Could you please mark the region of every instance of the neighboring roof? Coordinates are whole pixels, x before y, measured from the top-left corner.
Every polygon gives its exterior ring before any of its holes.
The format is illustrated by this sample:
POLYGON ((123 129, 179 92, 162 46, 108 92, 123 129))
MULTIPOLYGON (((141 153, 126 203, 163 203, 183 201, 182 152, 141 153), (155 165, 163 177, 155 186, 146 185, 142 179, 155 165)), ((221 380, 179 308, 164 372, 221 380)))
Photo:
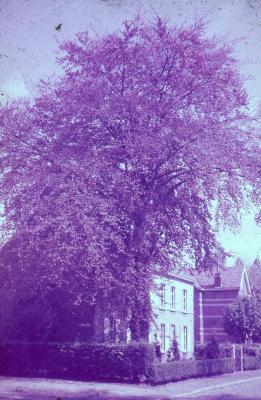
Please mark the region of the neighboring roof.
MULTIPOLYGON (((221 288, 232 289, 239 289, 241 285, 242 277, 243 273, 245 269, 244 265, 238 265, 231 267, 227 267, 220 269, 221 281, 221 288)), ((214 283, 215 275, 215 271, 206 271, 196 273, 195 276, 199 285, 203 289, 210 289, 215 287, 214 283)))
POLYGON ((187 273, 183 271, 173 271, 169 273, 168 272, 168 276, 172 277, 172 278, 188 282, 188 283, 195 284, 195 277, 188 272, 189 273, 187 273))
POLYGON ((261 259, 258 259, 257 257, 253 263, 248 270, 248 273, 250 284, 252 288, 257 290, 261 290, 261 259))
POLYGON ((174 270, 176 271, 164 272, 156 272, 155 275, 161 278, 163 277, 167 279, 178 280, 185 282, 189 284, 194 285, 195 284, 195 280, 194 276, 190 275, 189 273, 185 273, 182 271, 178 271, 174 270))
POLYGON ((216 288, 214 283, 216 271, 215 270, 201 271, 203 272, 194 271, 190 269, 185 272, 184 270, 178 271, 174 271, 169 275, 192 282, 196 288, 206 290, 215 288, 220 290, 225 289, 240 289, 243 275, 244 273, 248 275, 244 266, 240 264, 232 267, 226 267, 220 268, 219 272, 221 276, 221 288, 216 288))

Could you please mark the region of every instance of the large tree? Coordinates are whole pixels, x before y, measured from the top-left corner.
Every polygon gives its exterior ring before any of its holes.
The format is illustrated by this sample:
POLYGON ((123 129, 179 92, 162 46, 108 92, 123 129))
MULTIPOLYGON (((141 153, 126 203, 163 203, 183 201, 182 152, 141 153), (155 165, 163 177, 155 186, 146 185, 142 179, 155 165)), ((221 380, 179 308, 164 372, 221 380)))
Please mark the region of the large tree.
POLYGON ((29 270, 37 268, 31 254, 37 254, 37 267, 44 286, 49 281, 74 293, 79 301, 94 302, 100 311, 106 307, 130 318, 130 326, 134 338, 148 336, 149 296, 155 270, 167 270, 181 264, 183 258, 193 260, 197 268, 211 267, 220 251, 212 218, 214 210, 216 220, 233 227, 238 223, 240 211, 249 201, 258 199, 256 180, 258 174, 256 140, 247 116, 247 98, 230 45, 219 45, 215 39, 207 39, 202 23, 184 28, 172 28, 160 19, 150 25, 137 20, 125 23, 122 31, 94 39, 87 33, 78 34, 76 40, 65 42, 61 47, 62 54, 58 61, 65 71, 60 78, 40 81, 35 99, 16 101, 2 108, 0 199, 5 208, 5 229, 10 235, 21 237, 19 255, 29 270))

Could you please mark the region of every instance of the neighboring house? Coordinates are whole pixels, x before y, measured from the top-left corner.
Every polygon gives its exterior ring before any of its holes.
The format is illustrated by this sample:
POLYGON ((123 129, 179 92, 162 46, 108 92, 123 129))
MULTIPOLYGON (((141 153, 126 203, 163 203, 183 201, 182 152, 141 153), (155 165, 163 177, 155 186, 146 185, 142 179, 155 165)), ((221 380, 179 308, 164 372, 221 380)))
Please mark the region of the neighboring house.
POLYGON ((260 291, 261 289, 261 260, 257 258, 256 258, 251 266, 249 267, 248 272, 249 279, 251 288, 254 290, 256 290, 260 291))
POLYGON ((224 330, 223 321, 225 307, 234 302, 240 295, 243 296, 250 295, 251 291, 247 271, 244 265, 235 265, 237 266, 220 269, 218 273, 204 272, 198 273, 194 275, 195 279, 195 303, 194 307, 195 319, 195 343, 205 344, 213 334, 219 342, 231 341, 231 337, 228 336, 224 330))
POLYGON ((184 277, 169 273, 166 277, 158 276, 155 279, 155 289, 151 294, 152 309, 154 318, 151 325, 149 341, 152 342, 160 341, 161 352, 165 354, 169 349, 174 338, 177 340, 180 351, 185 359, 192 356, 194 351, 194 287, 193 280, 188 277, 184 277))

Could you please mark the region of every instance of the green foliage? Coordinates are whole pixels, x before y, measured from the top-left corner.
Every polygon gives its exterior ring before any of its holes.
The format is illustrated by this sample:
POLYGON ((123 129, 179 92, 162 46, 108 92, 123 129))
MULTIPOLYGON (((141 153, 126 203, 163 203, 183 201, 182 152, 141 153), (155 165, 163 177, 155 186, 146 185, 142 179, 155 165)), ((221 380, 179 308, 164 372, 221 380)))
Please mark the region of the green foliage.
POLYGON ((111 381, 124 381, 135 382, 145 379, 148 375, 150 366, 155 360, 155 352, 154 347, 145 342, 132 342, 126 345, 118 345, 96 344, 89 345, 51 344, 27 344, 23 343, 15 344, 6 344, 0 346, 0 374, 6 375, 27 376, 37 376, 59 378, 88 380, 111 381))
MULTIPOLYGON (((201 22, 188 27, 172 27, 160 19, 148 24, 141 18, 126 22, 122 30, 96 39, 86 32, 79 33, 74 41, 67 41, 62 44, 58 62, 63 68, 63 74, 59 78, 40 80, 34 98, 15 100, 1 107, 1 150, 0 203, 4 205, 5 239, 12 237, 20 241, 18 254, 22 284, 29 279, 32 289, 36 281, 44 299, 49 298, 49 287, 55 286, 71 293, 72 304, 83 302, 93 303, 102 295, 105 304, 122 314, 131 315, 130 329, 134 339, 147 337, 149 322, 149 293, 152 288, 156 264, 164 271, 184 265, 187 257, 195 262, 195 266, 203 269, 215 264, 221 251, 212 222, 213 201, 216 209, 216 220, 234 228, 240 221, 238 210, 248 204, 250 194, 258 204, 259 151, 246 106, 247 96, 230 45, 220 46, 216 40, 205 38, 205 26, 201 22)), ((14 299, 24 295, 24 288, 12 280, 6 295, 14 299)), ((2 271, 4 276, 10 271, 11 278, 16 275, 17 265, 12 263, 2 271)), ((34 333, 43 314, 40 309, 33 325, 27 324, 34 333)), ((18 303, 17 315, 26 307, 18 303)))
POLYGON ((213 335, 213 338, 212 336, 206 346, 206 358, 209 359, 216 359, 220 357, 220 346, 215 337, 213 335))
MULTIPOLYGON (((204 345, 201 345, 195 346, 195 352, 194 352, 196 360, 212 359, 216 359, 222 357, 226 358, 228 355, 224 348, 223 350, 220 345, 217 341, 215 337, 213 337, 215 336, 211 337, 208 343, 204 345)), ((227 349, 227 350, 229 354, 229 350, 227 349)))
POLYGON ((206 350, 206 346, 204 345, 195 345, 194 351, 194 355, 195 359, 200 360, 202 359, 206 359, 206 354, 205 356, 206 350))
POLYGON ((251 356, 261 356, 261 345, 257 343, 253 344, 244 344, 243 347, 244 355, 251 356))
POLYGON ((132 341, 127 345, 126 350, 124 357, 124 361, 128 367, 128 376, 132 376, 135 381, 141 378, 148 375, 149 368, 151 364, 155 361, 155 350, 153 345, 149 345, 147 342, 143 341, 136 342, 132 341))
POLYGON ((226 332, 230 335, 234 337, 236 341, 240 342, 251 341, 256 341, 260 340, 261 336, 261 297, 260 292, 255 292, 249 297, 244 297, 240 298, 234 303, 228 306, 226 309, 224 317, 224 327, 226 332))
POLYGON ((172 382, 184 379, 214 375, 225 373, 233 372, 234 370, 235 364, 233 359, 216 359, 214 360, 197 360, 175 361, 166 363, 156 364, 153 365, 150 372, 149 381, 152 384, 161 384, 169 382, 172 382))
POLYGON ((180 359, 180 353, 177 340, 175 338, 172 342, 171 346, 167 353, 168 361, 179 361, 180 359))
POLYGON ((220 345, 220 357, 223 358, 231 358, 233 355, 233 349, 232 344, 228 343, 223 343, 221 344, 220 345))
POLYGON ((156 343, 155 344, 155 351, 157 360, 161 361, 162 357, 161 349, 160 347, 160 343, 158 342, 156 343))
POLYGON ((251 370, 260 369, 261 367, 261 357, 255 356, 244 356, 243 367, 244 365, 244 370, 251 370))

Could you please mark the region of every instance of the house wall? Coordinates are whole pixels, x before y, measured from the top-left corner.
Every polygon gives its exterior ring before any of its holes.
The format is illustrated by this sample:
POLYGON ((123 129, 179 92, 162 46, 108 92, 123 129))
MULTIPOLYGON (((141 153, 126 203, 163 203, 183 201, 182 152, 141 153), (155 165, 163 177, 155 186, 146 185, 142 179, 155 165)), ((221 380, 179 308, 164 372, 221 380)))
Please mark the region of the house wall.
MULTIPOLYGON (((238 294, 238 289, 225 290, 219 289, 211 289, 202 291, 203 308, 204 334, 204 338, 203 342, 205 343, 209 341, 210 337, 214 335, 219 342, 231 341, 231 338, 225 333, 224 328, 224 315, 225 307, 237 300, 238 294)), ((195 335, 198 342, 200 337, 199 330, 199 325, 197 320, 197 327, 195 328, 197 331, 195 335)))
POLYGON ((173 277, 164 278, 158 276, 155 280, 155 289, 151 294, 151 299, 153 314, 153 321, 151 324, 149 339, 151 343, 156 341, 155 334, 158 341, 162 342, 161 333, 161 325, 164 324, 165 328, 165 349, 161 348, 163 353, 167 352, 171 345, 173 336, 172 333, 172 326, 175 325, 176 336, 179 346, 179 350, 184 353, 184 357, 189 357, 193 355, 194 349, 194 287, 192 283, 173 277), (163 306, 161 299, 161 285, 165 284, 165 302, 163 306), (172 307, 172 287, 175 287, 175 308, 172 307), (183 290, 186 290, 187 294, 187 307, 184 311, 184 299, 183 290), (187 340, 186 339, 186 335, 185 326, 187 329, 187 340), (187 341, 187 349, 185 347, 187 341))
POLYGON ((250 285, 248 278, 248 276, 246 271, 246 269, 242 275, 240 286, 239 293, 240 296, 247 296, 251 294, 251 290, 250 285))
POLYGON ((195 288, 194 293, 194 333, 195 343, 198 344, 204 344, 204 329, 203 308, 203 297, 202 290, 195 288))

